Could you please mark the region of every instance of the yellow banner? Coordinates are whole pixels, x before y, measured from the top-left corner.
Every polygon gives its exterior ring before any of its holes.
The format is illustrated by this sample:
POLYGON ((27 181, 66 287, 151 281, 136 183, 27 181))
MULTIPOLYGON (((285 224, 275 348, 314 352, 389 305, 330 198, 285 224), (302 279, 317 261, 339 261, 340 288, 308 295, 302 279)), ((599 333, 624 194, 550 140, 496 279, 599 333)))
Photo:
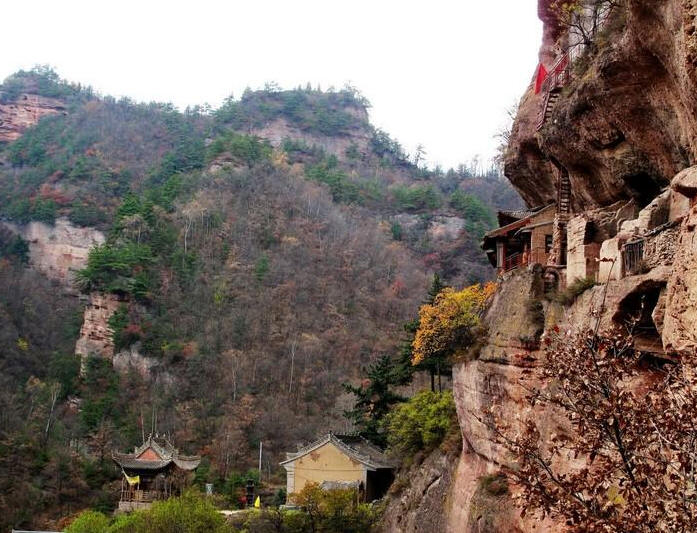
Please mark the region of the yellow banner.
POLYGON ((138 475, 131 477, 124 473, 124 475, 126 480, 128 484, 132 486, 133 485, 139 484, 140 480, 140 479, 139 475, 138 475))

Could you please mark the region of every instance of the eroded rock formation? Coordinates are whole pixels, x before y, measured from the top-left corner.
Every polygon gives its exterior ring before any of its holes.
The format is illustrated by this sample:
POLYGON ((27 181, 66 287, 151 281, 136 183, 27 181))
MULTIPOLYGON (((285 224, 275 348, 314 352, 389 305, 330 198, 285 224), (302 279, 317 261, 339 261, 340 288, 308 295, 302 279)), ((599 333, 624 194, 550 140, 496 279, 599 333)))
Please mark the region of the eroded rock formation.
POLYGON ((76 343, 75 351, 76 355, 80 355, 83 359, 89 356, 96 356, 112 360, 114 353, 113 332, 108 324, 109 319, 118 308, 121 303, 118 297, 112 294, 95 293, 91 293, 89 302, 85 309, 80 335, 76 343))
POLYGON ((19 225, 6 222, 2 223, 29 243, 29 256, 30 264, 49 278, 58 281, 66 291, 74 292, 73 281, 75 272, 85 267, 90 247, 101 244, 106 240, 103 233, 93 228, 75 226, 67 218, 58 218, 53 226, 40 222, 33 221, 25 225, 19 225))
MULTIPOLYGON (((452 484, 439 509, 448 516, 447 532, 566 531, 563 522, 521 515, 510 496, 485 494, 484 486, 504 466, 514 467, 512 455, 501 445, 483 415, 491 407, 515 429, 522 419, 534 420, 544 446, 552 433, 571 434, 564 417, 539 404, 532 408, 524 396, 531 387, 543 386, 538 368, 545 355, 536 342, 542 332, 556 325, 564 334, 598 326, 602 331, 637 323, 635 347, 660 359, 675 359, 697 351, 697 166, 697 64, 697 2, 693 0, 626 0, 626 9, 609 19, 594 41, 595 49, 572 57, 571 80, 560 92, 547 118, 541 121, 542 97, 531 84, 522 99, 506 159, 506 174, 530 207, 559 202, 563 172, 568 172, 571 187, 568 212, 556 212, 567 262, 525 266, 501 276, 499 290, 486 316, 490 336, 477 359, 454 367, 453 387, 464 444, 459 462, 452 465, 452 484), (550 278, 559 289, 585 277, 598 283, 564 306, 545 295, 550 278)), ((564 33, 558 26, 548 0, 539 0, 539 13, 545 25, 539 60, 549 68, 564 52, 564 33)), ((581 467, 580 459, 561 457, 555 467, 562 472, 581 467)), ((419 531, 441 531, 425 523, 419 531)))
MULTIPOLYGON (((506 160, 506 174, 529 205, 546 204, 556 199, 554 170, 549 160, 553 158, 570 171, 574 206, 578 210, 607 205, 618 200, 636 198, 645 204, 681 170, 695 162, 697 153, 697 75, 694 67, 697 60, 697 35, 694 24, 695 2, 672 0, 627 0, 626 16, 617 17, 597 40, 598 53, 592 60, 582 56, 572 68, 576 81, 568 87, 544 127, 538 133, 536 121, 543 94, 535 94, 532 84, 522 98, 506 160)), ((560 53, 553 18, 545 17, 545 37, 540 53, 540 60, 549 67, 560 53)), ((540 0, 540 11, 545 13, 551 0, 540 0)))
POLYGON ((36 124, 42 117, 57 114, 65 114, 67 111, 64 103, 58 99, 45 97, 40 95, 23 93, 18 96, 15 100, 5 103, 0 103, 0 142, 10 142, 17 139, 30 127, 36 124))

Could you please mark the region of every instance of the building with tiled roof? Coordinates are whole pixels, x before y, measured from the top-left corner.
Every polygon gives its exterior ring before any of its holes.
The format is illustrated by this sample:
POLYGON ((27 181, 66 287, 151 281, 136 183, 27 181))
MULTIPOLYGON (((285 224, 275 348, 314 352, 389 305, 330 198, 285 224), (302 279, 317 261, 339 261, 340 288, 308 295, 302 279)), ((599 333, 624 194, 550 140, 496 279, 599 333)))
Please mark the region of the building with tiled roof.
POLYGON ((200 456, 183 456, 165 437, 158 442, 157 438, 150 435, 141 446, 135 448, 134 453, 123 453, 115 452, 111 455, 114 461, 121 469, 123 474, 121 496, 119 504, 119 510, 126 511, 147 507, 155 500, 168 498, 179 493, 189 480, 190 474, 200 464, 200 456))
POLYGON ((369 501, 381 498, 386 492, 393 480, 396 463, 381 450, 362 437, 351 435, 338 435, 330 433, 301 448, 296 452, 286 453, 286 459, 280 463, 287 471, 287 492, 291 502, 293 494, 301 491, 309 483, 316 483, 326 488, 345 487, 357 487, 363 499, 369 501))

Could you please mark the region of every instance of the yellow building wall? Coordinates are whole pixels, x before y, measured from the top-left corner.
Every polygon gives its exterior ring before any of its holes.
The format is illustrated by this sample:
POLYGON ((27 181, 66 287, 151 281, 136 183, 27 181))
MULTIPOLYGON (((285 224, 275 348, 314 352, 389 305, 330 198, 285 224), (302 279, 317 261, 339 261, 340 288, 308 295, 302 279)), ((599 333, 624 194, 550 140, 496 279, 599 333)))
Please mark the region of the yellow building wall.
POLYGON ((293 487, 288 487, 289 493, 302 491, 307 483, 320 483, 324 481, 362 481, 365 487, 367 472, 365 467, 360 463, 350 458, 330 442, 293 462, 293 487))

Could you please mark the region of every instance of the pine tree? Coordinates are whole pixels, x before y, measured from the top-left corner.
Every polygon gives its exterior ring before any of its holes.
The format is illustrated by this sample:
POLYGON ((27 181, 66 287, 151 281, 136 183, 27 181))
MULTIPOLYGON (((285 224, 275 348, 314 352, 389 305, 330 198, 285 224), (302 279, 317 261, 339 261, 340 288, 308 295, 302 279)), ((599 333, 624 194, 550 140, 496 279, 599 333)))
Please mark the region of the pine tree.
POLYGON ((386 446, 386 437, 382 427, 384 419, 394 404, 404 401, 403 397, 393 392, 393 388, 403 383, 397 366, 390 356, 385 355, 372 364, 367 369, 367 379, 358 387, 346 383, 343 385, 346 390, 356 396, 356 402, 353 409, 344 413, 347 418, 352 421, 359 431, 360 435, 377 445, 386 446))

